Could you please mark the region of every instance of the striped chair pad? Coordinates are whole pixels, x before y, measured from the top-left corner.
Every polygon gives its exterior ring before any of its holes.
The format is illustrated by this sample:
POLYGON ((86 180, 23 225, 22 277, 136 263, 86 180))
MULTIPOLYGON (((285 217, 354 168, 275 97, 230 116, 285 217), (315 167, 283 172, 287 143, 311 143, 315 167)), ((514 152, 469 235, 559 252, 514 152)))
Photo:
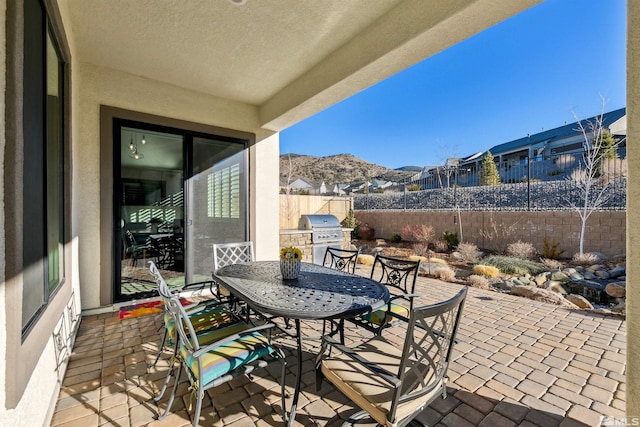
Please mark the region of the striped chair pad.
MULTIPOLYGON (((371 323, 376 325, 380 325, 384 323, 385 318, 388 307, 387 305, 373 312, 367 313, 361 317, 371 323)), ((391 312, 405 317, 409 317, 409 309, 401 305, 391 303, 391 312)))
MULTIPOLYGON (((221 307, 213 307, 215 308, 208 309, 194 313, 189 316, 196 334, 215 328, 232 323, 234 323, 234 318, 231 312, 227 308, 221 307)), ((173 343, 176 337, 176 331, 174 322, 169 313, 165 313, 164 318, 165 325, 168 333, 168 342, 170 346, 173 343)))
POLYGON ((266 338, 258 332, 255 332, 242 337, 235 341, 229 342, 212 350, 200 357, 202 370, 200 368, 197 358, 192 358, 184 346, 181 346, 181 354, 192 373, 199 380, 201 384, 205 385, 239 367, 270 354, 272 354, 275 350, 268 342, 266 338))

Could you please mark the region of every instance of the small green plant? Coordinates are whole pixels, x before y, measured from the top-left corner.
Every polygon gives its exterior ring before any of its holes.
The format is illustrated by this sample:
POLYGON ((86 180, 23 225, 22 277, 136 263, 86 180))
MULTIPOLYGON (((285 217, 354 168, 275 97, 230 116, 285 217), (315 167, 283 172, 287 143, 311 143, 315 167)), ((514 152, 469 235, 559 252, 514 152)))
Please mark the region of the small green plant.
POLYGON ((360 223, 360 221, 355 217, 353 209, 349 209, 347 216, 343 219, 341 223, 342 227, 347 228, 356 229, 360 223))
POLYGON ((420 191, 422 189, 420 185, 416 184, 413 184, 406 187, 407 191, 420 191))
POLYGON ((447 243, 447 244, 451 250, 452 249, 458 246, 459 242, 459 238, 457 233, 453 233, 446 231, 444 231, 442 236, 442 240, 447 243))
POLYGON ((549 270, 545 265, 537 262, 506 256, 493 255, 483 259, 482 264, 497 267, 502 273, 509 274, 523 275, 527 274, 536 275, 549 270))
POLYGON ((397 243, 402 241, 402 238, 400 234, 398 233, 396 233, 391 236, 390 241, 392 243, 397 243))
POLYGON ((543 257, 549 259, 559 259, 566 250, 559 248, 559 242, 554 243, 550 244, 546 236, 544 237, 543 244, 543 257))

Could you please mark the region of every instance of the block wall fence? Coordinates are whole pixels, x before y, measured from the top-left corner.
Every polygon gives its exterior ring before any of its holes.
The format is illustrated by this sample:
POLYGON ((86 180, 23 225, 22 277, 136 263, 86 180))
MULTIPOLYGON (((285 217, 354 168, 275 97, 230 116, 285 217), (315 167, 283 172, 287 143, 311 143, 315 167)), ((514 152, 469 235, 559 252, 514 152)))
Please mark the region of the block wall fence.
MULTIPOLYGON (((569 211, 534 211, 530 212, 474 211, 447 211, 357 210, 354 214, 358 220, 374 228, 376 238, 390 239, 395 233, 399 234, 406 225, 415 225, 424 224, 433 227, 437 239, 446 231, 458 234, 462 241, 474 243, 481 249, 500 251, 506 249, 506 244, 520 240, 533 244, 541 254, 545 237, 550 245, 558 242, 558 249, 565 249, 563 257, 569 257, 578 252, 581 221, 577 213, 569 211), (495 238, 486 238, 487 232, 495 238)), ((584 248, 585 252, 599 252, 609 257, 626 254, 626 211, 603 211, 593 213, 587 222, 584 248)))

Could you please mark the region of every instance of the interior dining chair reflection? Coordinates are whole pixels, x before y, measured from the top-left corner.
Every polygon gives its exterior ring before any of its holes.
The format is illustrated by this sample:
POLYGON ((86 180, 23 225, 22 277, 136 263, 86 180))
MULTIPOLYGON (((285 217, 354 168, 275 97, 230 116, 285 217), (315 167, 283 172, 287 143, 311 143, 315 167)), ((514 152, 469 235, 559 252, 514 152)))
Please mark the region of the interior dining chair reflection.
POLYGON ((465 286, 453 298, 434 304, 411 308, 408 318, 398 316, 398 327, 403 332, 398 335, 404 337, 404 343, 398 343, 396 334, 390 339, 377 335, 351 347, 341 344, 332 337, 324 336, 322 346, 316 361, 316 386, 319 391, 323 378, 328 381, 362 410, 349 418, 343 425, 351 425, 368 417, 383 426, 394 427, 410 425, 424 425, 415 418, 438 397, 446 398, 447 388, 447 372, 467 292, 465 286))

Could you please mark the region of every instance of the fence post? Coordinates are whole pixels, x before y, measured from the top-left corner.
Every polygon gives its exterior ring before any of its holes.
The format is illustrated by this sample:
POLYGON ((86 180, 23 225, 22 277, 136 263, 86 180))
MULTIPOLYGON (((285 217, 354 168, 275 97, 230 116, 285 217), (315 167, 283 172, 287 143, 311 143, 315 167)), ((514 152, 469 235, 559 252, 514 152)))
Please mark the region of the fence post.
POLYGON ((530 184, 531 177, 530 162, 530 158, 527 154, 527 210, 530 211, 530 184))

